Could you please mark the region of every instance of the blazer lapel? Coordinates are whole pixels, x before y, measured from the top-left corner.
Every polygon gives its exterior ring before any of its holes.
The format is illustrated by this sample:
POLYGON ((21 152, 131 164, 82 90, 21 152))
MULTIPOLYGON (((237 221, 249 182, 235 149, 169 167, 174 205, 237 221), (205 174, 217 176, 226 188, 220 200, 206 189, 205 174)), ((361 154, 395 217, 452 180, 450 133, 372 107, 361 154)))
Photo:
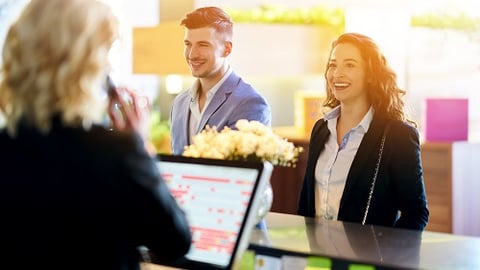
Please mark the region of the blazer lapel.
MULTIPOLYGON (((380 145, 381 139, 386 124, 386 120, 374 117, 372 121, 368 131, 364 136, 357 151, 357 153, 352 163, 349 173, 347 177, 346 183, 344 191, 344 197, 350 193, 355 185, 360 174, 365 168, 366 162, 376 162, 378 157, 378 153, 380 145)), ((370 184, 371 178, 368 179, 358 179, 358 181, 365 181, 370 184)), ((373 176, 373 170, 372 172, 372 178, 373 176)))
POLYGON ((307 172, 309 175, 308 179, 312 179, 312 183, 309 184, 314 185, 315 177, 315 171, 316 163, 321 152, 324 149, 326 141, 330 133, 327 126, 327 122, 323 118, 317 121, 320 121, 318 128, 315 128, 312 133, 309 145, 310 155, 307 159, 311 162, 307 166, 307 168, 311 168, 307 172))
POLYGON ((205 109, 205 111, 202 116, 200 123, 196 132, 197 133, 205 128, 211 116, 219 109, 221 105, 225 103, 230 94, 234 91, 238 82, 239 77, 233 71, 225 82, 221 85, 208 105, 205 109))
POLYGON ((327 139, 330 134, 330 133, 327 126, 327 120, 326 122, 323 118, 318 121, 322 121, 320 124, 319 128, 315 130, 311 137, 310 143, 311 155, 310 160, 314 161, 316 163, 321 151, 323 150, 327 139))
POLYGON ((174 147, 175 151, 179 151, 185 145, 189 145, 190 143, 189 136, 190 132, 189 131, 190 107, 191 99, 190 95, 185 94, 181 94, 178 98, 179 98, 178 103, 178 111, 174 112, 178 117, 172 125, 172 132, 171 136, 176 138, 174 147))

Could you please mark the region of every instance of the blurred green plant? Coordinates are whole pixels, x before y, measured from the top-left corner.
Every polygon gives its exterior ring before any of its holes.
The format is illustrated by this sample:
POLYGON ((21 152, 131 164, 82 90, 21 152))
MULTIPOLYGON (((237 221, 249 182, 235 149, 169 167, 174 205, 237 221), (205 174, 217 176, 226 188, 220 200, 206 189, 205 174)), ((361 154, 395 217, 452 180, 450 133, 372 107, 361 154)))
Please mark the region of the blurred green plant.
POLYGON ((416 27, 424 27, 438 29, 446 29, 466 31, 476 31, 480 30, 480 18, 476 18, 469 15, 465 13, 453 14, 426 13, 412 16, 411 21, 411 26, 416 27))
POLYGON ((224 9, 231 17, 234 22, 243 23, 249 23, 294 24, 327 26, 343 30, 345 26, 345 18, 343 9, 331 7, 323 5, 310 7, 296 8, 288 8, 276 5, 263 5, 250 9, 226 8, 224 9))
MULTIPOLYGON (((343 33, 345 26, 345 13, 343 9, 324 5, 310 7, 296 8, 288 8, 277 5, 261 5, 254 8, 246 9, 230 8, 226 7, 225 9, 234 21, 240 23, 255 23, 278 24, 291 24, 314 25, 326 26, 335 28, 343 33)), ((466 31, 473 31, 480 30, 480 18, 471 16, 465 13, 453 14, 443 14, 431 12, 430 13, 418 14, 411 17, 411 27, 424 27, 436 29, 448 29, 466 31)))
POLYGON ((149 136, 152 143, 155 147, 158 153, 170 153, 170 125, 168 120, 161 120, 161 114, 159 110, 156 110, 151 112, 149 136))

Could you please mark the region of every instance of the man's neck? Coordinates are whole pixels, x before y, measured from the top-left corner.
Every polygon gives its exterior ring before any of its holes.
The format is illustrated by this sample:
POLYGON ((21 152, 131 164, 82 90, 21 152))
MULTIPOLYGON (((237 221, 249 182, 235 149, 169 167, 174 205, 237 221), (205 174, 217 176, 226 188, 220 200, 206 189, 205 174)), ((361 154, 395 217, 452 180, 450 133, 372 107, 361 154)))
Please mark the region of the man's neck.
POLYGON ((212 89, 223 77, 227 71, 228 69, 228 65, 224 65, 221 69, 211 76, 202 78, 199 78, 199 90, 198 88, 199 94, 199 99, 202 95, 206 95, 206 93, 212 89))

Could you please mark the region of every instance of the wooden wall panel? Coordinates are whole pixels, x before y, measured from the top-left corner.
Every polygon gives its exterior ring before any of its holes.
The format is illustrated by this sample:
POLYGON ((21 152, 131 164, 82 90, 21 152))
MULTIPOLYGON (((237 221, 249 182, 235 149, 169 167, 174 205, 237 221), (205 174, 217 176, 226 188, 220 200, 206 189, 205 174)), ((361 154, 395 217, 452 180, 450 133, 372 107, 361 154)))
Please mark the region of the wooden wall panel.
POLYGON ((427 230, 450 233, 452 232, 452 148, 450 143, 424 143, 422 146, 422 160, 424 172, 424 178, 430 212, 430 219, 426 229, 427 230))

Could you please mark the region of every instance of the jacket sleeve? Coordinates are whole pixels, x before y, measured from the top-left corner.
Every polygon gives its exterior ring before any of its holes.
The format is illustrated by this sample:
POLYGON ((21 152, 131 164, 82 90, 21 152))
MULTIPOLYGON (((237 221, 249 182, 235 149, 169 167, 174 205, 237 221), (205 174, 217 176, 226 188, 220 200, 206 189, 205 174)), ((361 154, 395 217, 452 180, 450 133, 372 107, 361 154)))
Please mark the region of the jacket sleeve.
POLYGON ((271 110, 270 106, 264 98, 258 94, 255 93, 242 99, 235 109, 231 115, 232 119, 229 119, 230 127, 233 128, 235 124, 238 120, 243 119, 258 121, 263 124, 267 126, 271 126, 271 110))
POLYGON ((419 230, 423 230, 428 223, 429 213, 427 205, 427 200, 423 177, 423 172, 419 139, 419 135, 417 129, 403 123, 401 128, 392 129, 389 134, 395 143, 393 146, 391 167, 392 183, 396 191, 397 202, 401 213, 398 221, 396 222, 395 227, 419 230))
POLYGON ((125 160, 126 173, 133 181, 130 193, 132 197, 130 201, 132 208, 131 232, 139 245, 145 246, 152 252, 156 259, 170 261, 181 257, 188 252, 191 244, 191 234, 185 213, 181 209, 172 195, 163 179, 162 179, 155 160, 144 150, 143 141, 137 136, 135 136, 134 148, 125 160))
POLYGON ((323 142, 324 140, 329 134, 326 123, 322 118, 315 123, 310 136, 308 151, 307 164, 301 190, 297 207, 297 214, 308 217, 315 217, 316 213, 315 196, 315 169, 318 157, 322 148, 324 147, 323 142))
POLYGON ((228 106, 232 106, 230 115, 227 124, 229 127, 234 128, 238 120, 242 119, 246 119, 250 121, 254 120, 259 122, 267 126, 271 126, 272 122, 272 114, 271 110, 270 105, 264 97, 254 89, 249 87, 244 87, 236 89, 231 95, 228 99, 230 100, 228 106))

